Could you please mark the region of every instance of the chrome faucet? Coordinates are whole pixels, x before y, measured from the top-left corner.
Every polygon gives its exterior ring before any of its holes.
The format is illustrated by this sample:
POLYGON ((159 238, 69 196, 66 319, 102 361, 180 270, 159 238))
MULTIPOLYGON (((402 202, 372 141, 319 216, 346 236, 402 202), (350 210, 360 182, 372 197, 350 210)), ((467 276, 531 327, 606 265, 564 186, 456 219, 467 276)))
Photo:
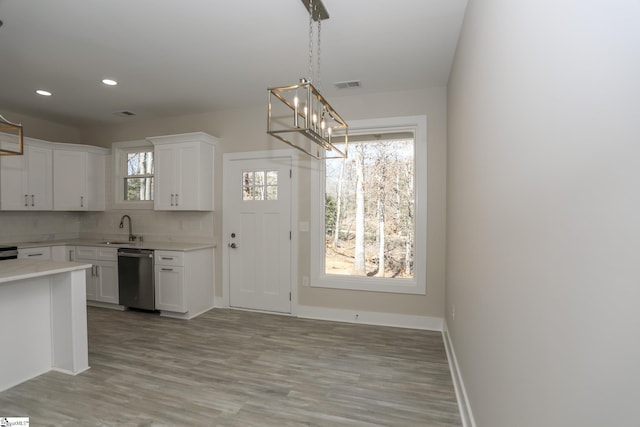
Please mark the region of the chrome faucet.
POLYGON ((124 228, 124 218, 128 219, 129 223, 129 235, 128 239, 131 243, 132 242, 136 240, 136 236, 133 235, 132 230, 132 224, 131 219, 129 215, 123 215, 121 219, 121 221, 119 225, 119 228, 124 228))

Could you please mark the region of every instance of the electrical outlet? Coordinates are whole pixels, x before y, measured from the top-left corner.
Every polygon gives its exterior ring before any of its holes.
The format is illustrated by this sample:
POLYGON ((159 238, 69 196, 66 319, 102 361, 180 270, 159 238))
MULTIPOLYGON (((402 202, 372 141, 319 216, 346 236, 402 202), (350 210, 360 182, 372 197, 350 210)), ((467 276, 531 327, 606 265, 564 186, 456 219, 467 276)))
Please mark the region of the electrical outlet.
POLYGON ((302 285, 306 287, 310 286, 309 285, 309 277, 307 276, 303 276, 302 279, 302 285))

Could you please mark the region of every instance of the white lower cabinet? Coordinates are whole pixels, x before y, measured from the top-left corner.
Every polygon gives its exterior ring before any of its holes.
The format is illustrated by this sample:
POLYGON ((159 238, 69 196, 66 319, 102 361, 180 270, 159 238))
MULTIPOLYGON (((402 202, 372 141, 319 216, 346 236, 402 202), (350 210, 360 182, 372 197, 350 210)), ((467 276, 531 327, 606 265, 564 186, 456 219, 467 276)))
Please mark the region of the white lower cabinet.
POLYGON ((178 266, 168 266, 155 264, 155 285, 156 309, 182 313, 186 312, 184 293, 184 267, 178 266))
POLYGON ((64 246, 57 245, 59 246, 51 246, 51 259, 54 261, 73 261, 75 258, 75 246, 70 246, 62 245, 64 246))
POLYGON ((172 317, 190 319, 214 307, 213 248, 184 252, 155 250, 155 291, 156 309, 161 311, 162 315, 172 317))
POLYGON ((18 251, 18 258, 21 259, 46 260, 52 260, 51 251, 51 247, 45 247, 20 248, 18 251))
POLYGON ((117 248, 77 246, 75 249, 75 261, 92 264, 92 267, 86 271, 86 294, 87 300, 115 304, 119 303, 118 275, 117 264, 117 248))

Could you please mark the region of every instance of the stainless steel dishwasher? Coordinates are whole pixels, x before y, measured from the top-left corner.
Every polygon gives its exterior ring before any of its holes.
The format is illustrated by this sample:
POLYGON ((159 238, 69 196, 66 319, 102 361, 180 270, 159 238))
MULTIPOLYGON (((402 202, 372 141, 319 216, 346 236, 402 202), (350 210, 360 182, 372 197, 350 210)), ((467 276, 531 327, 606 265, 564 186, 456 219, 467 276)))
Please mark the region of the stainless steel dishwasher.
POLYGON ((154 264, 154 250, 123 248, 118 249, 118 274, 119 296, 119 304, 127 307, 148 310, 155 310, 154 264))

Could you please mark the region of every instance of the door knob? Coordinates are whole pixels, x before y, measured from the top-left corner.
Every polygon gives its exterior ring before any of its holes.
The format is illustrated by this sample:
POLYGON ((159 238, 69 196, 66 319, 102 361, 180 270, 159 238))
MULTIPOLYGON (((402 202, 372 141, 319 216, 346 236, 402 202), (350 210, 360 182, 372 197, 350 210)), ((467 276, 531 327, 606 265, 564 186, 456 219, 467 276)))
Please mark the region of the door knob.
POLYGON ((236 243, 230 243, 228 246, 233 249, 236 249, 237 247, 236 243))

